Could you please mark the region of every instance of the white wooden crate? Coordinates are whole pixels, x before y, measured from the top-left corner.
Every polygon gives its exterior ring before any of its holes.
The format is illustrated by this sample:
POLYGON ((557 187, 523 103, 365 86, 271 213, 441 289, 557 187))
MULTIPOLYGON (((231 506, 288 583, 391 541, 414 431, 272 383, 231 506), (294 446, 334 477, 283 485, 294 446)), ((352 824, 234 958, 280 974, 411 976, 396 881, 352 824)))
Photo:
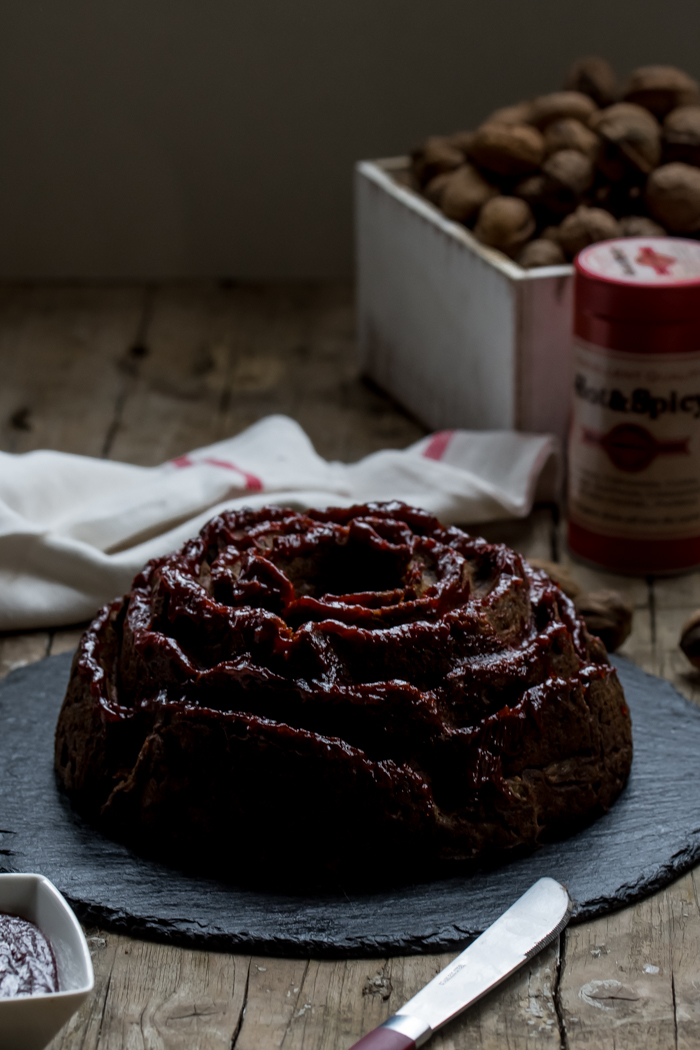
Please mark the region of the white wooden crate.
POLYGON ((532 432, 554 432, 565 442, 569 419, 573 268, 569 265, 525 270, 499 253, 480 244, 468 229, 445 218, 435 206, 396 180, 408 171, 408 157, 358 163, 356 171, 356 232, 359 338, 364 372, 430 428, 515 429, 532 432))

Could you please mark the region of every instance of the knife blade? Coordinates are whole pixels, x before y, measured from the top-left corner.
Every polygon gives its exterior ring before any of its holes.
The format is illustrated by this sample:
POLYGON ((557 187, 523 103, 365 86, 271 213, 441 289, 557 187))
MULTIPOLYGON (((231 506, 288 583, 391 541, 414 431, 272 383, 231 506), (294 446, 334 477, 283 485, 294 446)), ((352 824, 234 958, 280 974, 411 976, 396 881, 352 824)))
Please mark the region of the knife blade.
POLYGON ((541 878, 455 959, 395 1014, 353 1045, 349 1050, 412 1050, 423 1045, 434 1032, 505 979, 548 944, 564 929, 570 917, 572 905, 567 890, 552 878, 541 878))

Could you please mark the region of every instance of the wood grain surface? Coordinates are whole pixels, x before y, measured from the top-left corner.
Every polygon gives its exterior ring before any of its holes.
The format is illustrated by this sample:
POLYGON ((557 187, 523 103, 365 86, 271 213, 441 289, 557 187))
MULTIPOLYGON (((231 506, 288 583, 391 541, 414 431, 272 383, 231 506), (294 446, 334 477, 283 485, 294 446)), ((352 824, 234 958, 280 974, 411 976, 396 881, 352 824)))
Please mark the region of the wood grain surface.
MULTIPOLYGON (((210 286, 0 287, 0 449, 18 453, 41 447, 152 464, 232 434, 272 411, 298 418, 323 456, 350 461, 383 447, 402 447, 424 434, 422 428, 359 377, 355 357, 351 290, 340 286, 210 286)), ((50 1046, 56 1050, 342 1050, 394 1011, 450 960, 451 955, 340 961, 273 959, 179 949, 92 929, 87 931, 96 974, 96 992, 50 1046)), ((573 927, 529 965, 435 1037, 430 1045, 443 1050, 684 1048, 700 1047, 700 868, 639 904, 597 921, 573 927)), ((665 677, 690 699, 700 703, 700 678, 677 649, 680 626, 700 602, 700 573, 673 579, 625 578, 569 562, 562 528, 548 508, 540 508, 525 522, 496 523, 481 530, 490 538, 503 540, 527 555, 569 563, 574 577, 586 590, 611 585, 629 596, 635 607, 634 630, 621 651, 645 669, 665 677)), ((0 673, 76 646, 80 626, 72 629, 0 635, 0 673)))

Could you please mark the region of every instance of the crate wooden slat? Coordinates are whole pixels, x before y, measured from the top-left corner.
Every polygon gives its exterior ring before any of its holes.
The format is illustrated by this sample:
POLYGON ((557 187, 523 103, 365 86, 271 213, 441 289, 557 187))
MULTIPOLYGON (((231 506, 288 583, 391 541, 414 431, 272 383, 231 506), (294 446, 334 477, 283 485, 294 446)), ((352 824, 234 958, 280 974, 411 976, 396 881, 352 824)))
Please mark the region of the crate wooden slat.
POLYGON ((362 367, 371 378, 431 429, 518 429, 531 432, 554 432, 564 441, 568 426, 571 372, 570 368, 572 271, 571 265, 525 270, 502 254, 480 244, 468 229, 445 218, 439 210, 405 184, 409 159, 400 157, 359 163, 355 175, 358 338, 362 367))

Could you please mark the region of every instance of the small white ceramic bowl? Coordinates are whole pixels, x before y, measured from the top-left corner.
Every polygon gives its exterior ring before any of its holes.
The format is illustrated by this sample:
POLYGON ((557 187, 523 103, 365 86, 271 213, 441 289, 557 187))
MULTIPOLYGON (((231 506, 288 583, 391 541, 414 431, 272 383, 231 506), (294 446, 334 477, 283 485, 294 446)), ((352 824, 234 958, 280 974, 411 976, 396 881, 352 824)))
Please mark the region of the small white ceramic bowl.
POLYGON ((16 915, 35 923, 50 943, 56 957, 59 992, 0 999, 0 1047, 4 1050, 42 1050, 85 1000, 94 987, 94 975, 89 950, 77 918, 63 897, 48 879, 39 874, 0 874, 0 911, 16 915))

